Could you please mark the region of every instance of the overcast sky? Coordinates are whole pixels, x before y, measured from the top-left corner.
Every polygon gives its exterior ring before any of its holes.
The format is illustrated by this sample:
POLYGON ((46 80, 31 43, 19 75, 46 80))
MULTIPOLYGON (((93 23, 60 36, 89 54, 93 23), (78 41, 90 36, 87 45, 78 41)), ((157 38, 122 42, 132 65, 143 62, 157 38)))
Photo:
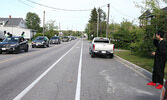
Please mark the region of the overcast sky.
MULTIPOLYGON (((41 21, 41 26, 43 22, 43 13, 44 9, 46 13, 45 18, 46 16, 45 22, 50 21, 48 20, 53 20, 55 21, 55 25, 59 26, 60 25, 62 30, 66 30, 83 31, 85 28, 86 24, 87 24, 90 17, 91 10, 83 11, 68 11, 56 10, 37 5, 27 0, 1 0, 1 4, 0 13, 1 11, 0 17, 7 18, 5 17, 9 17, 10 14, 13 18, 21 18, 25 19, 27 12, 33 12, 37 14, 40 17, 41 21)), ((138 18, 141 14, 141 9, 135 7, 134 1, 141 3, 139 2, 143 0, 32 0, 32 1, 55 8, 76 10, 93 9, 94 7, 99 8, 97 7, 102 7, 102 8, 106 13, 107 14, 108 9, 107 4, 110 3, 110 23, 113 22, 118 23, 122 22, 123 18, 126 19, 128 19, 130 21, 134 20, 137 25, 138 21, 138 18)), ((162 2, 160 4, 161 8, 165 7, 165 5, 167 6, 167 5, 162 2)))

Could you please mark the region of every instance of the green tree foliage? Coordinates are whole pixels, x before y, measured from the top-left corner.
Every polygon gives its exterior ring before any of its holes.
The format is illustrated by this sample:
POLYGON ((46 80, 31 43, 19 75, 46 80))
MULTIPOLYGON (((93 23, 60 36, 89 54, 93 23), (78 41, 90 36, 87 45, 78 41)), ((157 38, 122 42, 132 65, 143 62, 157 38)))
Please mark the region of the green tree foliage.
POLYGON ((89 16, 91 16, 89 20, 89 23, 96 23, 97 21, 97 12, 95 7, 91 12, 91 15, 89 16))
POLYGON ((97 12, 99 15, 99 26, 98 35, 101 37, 105 37, 106 33, 106 26, 107 28, 106 19, 106 14, 100 7, 97 11, 97 12))
POLYGON ((98 11, 95 7, 91 12, 90 18, 88 22, 89 22, 86 27, 85 30, 86 34, 87 32, 88 38, 88 39, 92 39, 92 38, 97 36, 97 27, 98 13, 99 15, 99 31, 98 29, 99 36, 104 37, 105 37, 106 29, 106 14, 103 10, 99 8, 98 11), (92 36, 94 37, 91 37, 92 36))
POLYGON ((139 2, 135 2, 137 8, 140 8, 142 13, 143 13, 148 10, 151 11, 155 11, 159 9, 160 9, 159 4, 159 0, 144 0, 140 2, 143 4, 139 4, 139 2))
MULTIPOLYGON (((136 34, 131 30, 135 29, 135 27, 132 23, 127 21, 128 20, 124 20, 121 24, 117 31, 113 30, 116 32, 112 33, 113 41, 114 39, 113 43, 114 43, 116 48, 129 49, 130 48, 130 44, 135 41, 136 37, 136 34)), ((109 27, 112 29, 112 26, 115 27, 115 25, 113 25, 109 27)))
POLYGON ((97 31, 96 33, 97 29, 97 12, 95 7, 91 12, 91 17, 89 21, 88 28, 89 26, 88 30, 89 29, 88 35, 91 36, 89 34, 93 35, 95 38, 97 31))
POLYGON ((109 25, 109 38, 113 38, 113 35, 111 34, 113 34, 119 30, 120 28, 120 24, 114 23, 113 21, 113 23, 109 25))
POLYGON ((55 26, 55 21, 53 20, 49 20, 51 21, 47 21, 47 23, 45 25, 45 29, 46 31, 53 30, 58 30, 58 26, 55 26))
POLYGON ((137 41, 134 42, 136 43, 132 43, 131 46, 131 51, 136 54, 141 55, 150 56, 153 51, 155 51, 155 48, 153 44, 153 35, 156 34, 157 31, 162 31, 167 32, 167 13, 159 9, 158 2, 157 0, 144 0, 145 7, 142 7, 146 9, 144 10, 148 10, 148 9, 152 11, 152 13, 155 17, 151 19, 151 25, 147 25, 147 26, 140 29, 137 33, 140 32, 138 35, 140 36, 138 37, 137 35, 137 41))
POLYGON ((26 14, 26 18, 25 21, 26 19, 26 24, 28 28, 37 30, 37 32, 38 32, 42 31, 40 29, 40 19, 38 15, 35 13, 29 12, 26 14))
MULTIPOLYGON (((47 30, 44 34, 45 37, 46 35, 49 39, 53 36, 57 35, 57 37, 59 32, 58 31, 50 30, 48 32, 47 30)), ((43 34, 42 33, 38 33, 34 36, 33 40, 34 39, 38 36, 43 36, 43 34)))
POLYGON ((152 26, 158 31, 165 31, 163 32, 167 33, 167 12, 161 10, 160 9, 158 13, 156 13, 156 17, 153 19, 152 20, 152 26))

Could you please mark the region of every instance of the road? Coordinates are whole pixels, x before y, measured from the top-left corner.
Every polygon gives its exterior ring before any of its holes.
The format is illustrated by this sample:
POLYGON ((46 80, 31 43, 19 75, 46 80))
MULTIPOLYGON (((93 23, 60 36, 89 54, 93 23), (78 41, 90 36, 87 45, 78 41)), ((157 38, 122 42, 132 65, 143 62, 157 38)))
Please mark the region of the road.
POLYGON ((24 51, 19 54, 9 54, 7 53, 0 55, 0 100, 159 100, 160 94, 160 90, 156 90, 155 87, 148 86, 145 84, 149 81, 121 63, 115 58, 111 59, 106 57, 101 57, 91 58, 88 52, 88 50, 90 43, 85 39, 78 39, 68 42, 64 42, 60 45, 52 45, 48 48, 30 48, 28 53, 24 53, 24 51))

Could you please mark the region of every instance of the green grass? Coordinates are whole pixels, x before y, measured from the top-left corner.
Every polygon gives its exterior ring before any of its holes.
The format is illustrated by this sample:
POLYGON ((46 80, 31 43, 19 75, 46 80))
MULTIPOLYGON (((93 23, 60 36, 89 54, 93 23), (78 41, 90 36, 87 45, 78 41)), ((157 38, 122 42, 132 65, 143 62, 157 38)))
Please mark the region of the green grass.
MULTIPOLYGON (((145 69, 151 72, 152 72, 153 65, 154 61, 154 57, 148 57, 138 56, 131 54, 131 52, 127 50, 128 51, 116 51, 115 54, 120 57, 129 61, 145 69)), ((167 63, 166 65, 165 68, 166 66, 165 71, 165 75, 164 76, 166 80, 167 78, 167 63)))

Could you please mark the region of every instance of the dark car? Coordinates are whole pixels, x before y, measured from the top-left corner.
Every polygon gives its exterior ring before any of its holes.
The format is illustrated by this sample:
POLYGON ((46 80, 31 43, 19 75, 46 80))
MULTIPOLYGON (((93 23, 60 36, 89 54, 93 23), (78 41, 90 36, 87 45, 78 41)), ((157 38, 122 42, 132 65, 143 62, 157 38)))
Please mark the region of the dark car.
POLYGON ((61 42, 60 37, 56 36, 52 36, 54 37, 51 37, 50 42, 50 44, 60 44, 61 42))
POLYGON ((12 37, 8 37, 3 40, 0 44, 0 53, 5 52, 14 52, 18 54, 20 51, 21 50, 25 50, 23 51, 28 52, 28 48, 29 48, 28 44, 28 40, 27 42, 23 37, 17 36, 10 36, 12 37))
POLYGON ((165 81, 164 86, 162 89, 161 96, 160 95, 160 100, 167 100, 167 81, 165 81))
POLYGON ((69 37, 68 36, 64 36, 62 39, 62 42, 69 42, 69 37))
POLYGON ((43 48, 49 47, 49 39, 45 36, 38 36, 38 38, 37 36, 33 42, 32 40, 32 48, 39 47, 45 47, 43 48))

